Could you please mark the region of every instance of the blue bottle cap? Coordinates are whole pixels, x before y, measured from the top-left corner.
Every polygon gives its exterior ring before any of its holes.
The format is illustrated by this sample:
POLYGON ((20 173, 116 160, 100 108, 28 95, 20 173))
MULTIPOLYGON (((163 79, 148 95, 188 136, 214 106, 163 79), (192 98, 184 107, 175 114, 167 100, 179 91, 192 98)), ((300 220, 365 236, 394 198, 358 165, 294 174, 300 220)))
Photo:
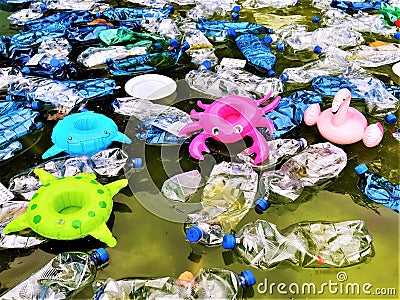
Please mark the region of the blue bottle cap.
POLYGON ((24 67, 21 69, 21 73, 24 74, 30 74, 30 69, 28 67, 24 67))
POLYGON ((274 70, 271 69, 270 71, 269 69, 267 73, 268 77, 275 77, 277 74, 274 70))
POLYGON ((183 51, 184 50, 186 50, 190 48, 190 44, 186 41, 185 40, 182 44, 183 51))
POLYGON ((173 5, 169 5, 167 8, 170 12, 171 15, 173 13, 175 9, 173 5))
POLYGON ((109 259, 109 257, 107 251, 103 248, 98 248, 92 253, 91 257, 95 256, 96 257, 95 260, 99 260, 98 261, 98 262, 95 261, 96 265, 100 265, 108 261, 109 259))
POLYGON ((269 208, 269 205, 268 200, 263 197, 258 198, 255 202, 255 206, 256 210, 258 210, 264 212, 269 208))
POLYGON ((51 66, 55 68, 60 66, 61 64, 59 60, 55 58, 51 58, 50 63, 51 66))
POLYGON ((143 158, 137 157, 132 159, 132 163, 134 168, 142 168, 143 164, 142 159, 143 158))
POLYGON ((313 52, 317 54, 320 54, 322 51, 322 47, 321 47, 317 45, 317 46, 314 47, 313 52))
POLYGON ((199 241, 202 237, 203 236, 203 232, 198 226, 194 226, 190 228, 186 231, 186 236, 187 240, 191 243, 195 243, 199 241))
POLYGON ((272 37, 268 35, 267 34, 264 38, 264 43, 267 44, 271 44, 273 41, 272 37))
POLYGON ((42 128, 43 127, 43 123, 41 122, 37 122, 35 125, 36 129, 38 130, 42 128))
POLYGON ((33 102, 32 100, 31 106, 33 110, 40 111, 43 107, 42 103, 40 101, 34 100, 33 102))
POLYGON ((400 39, 400 32, 396 32, 394 35, 394 38, 399 39, 400 39))
POLYGON ((175 38, 171 38, 169 42, 170 46, 175 47, 177 47, 179 44, 178 40, 175 38))
POLYGON ((211 67, 211 61, 207 60, 204 60, 201 65, 207 69, 210 69, 211 67))
POLYGON ((237 20, 238 20, 240 16, 239 15, 238 13, 234 12, 231 14, 232 19, 237 20))
POLYGON ((285 47, 283 43, 278 43, 277 46, 277 50, 279 51, 283 51, 285 47))
POLYGON ((314 23, 319 23, 320 22, 320 18, 317 16, 313 16, 312 21, 314 23))
POLYGON ((232 10, 234 13, 238 13, 240 11, 241 7, 239 5, 235 5, 232 9, 232 10))
POLYGON ((46 4, 42 3, 39 5, 40 10, 42 11, 46 10, 47 6, 46 4))
POLYGON ((283 82, 287 82, 289 80, 289 76, 285 71, 283 74, 282 72, 279 76, 279 79, 283 82))
POLYGON ((359 164, 359 165, 354 168, 356 169, 354 169, 357 175, 359 175, 364 173, 369 170, 368 169, 368 168, 366 164, 359 164))
POLYGON ((393 124, 397 122, 397 116, 396 118, 395 114, 390 114, 386 116, 385 119, 388 124, 393 124))
POLYGON ((249 286, 247 287, 253 286, 256 282, 255 276, 251 270, 246 270, 241 273, 241 274, 237 275, 242 278, 241 282, 243 282, 244 286, 249 286))
POLYGON ((222 245, 224 249, 234 249, 234 248, 236 244, 236 239, 234 235, 230 234, 225 234, 223 238, 222 245))
POLYGON ((231 29, 228 29, 227 34, 229 37, 235 37, 236 36, 236 32, 233 28, 229 28, 231 29))

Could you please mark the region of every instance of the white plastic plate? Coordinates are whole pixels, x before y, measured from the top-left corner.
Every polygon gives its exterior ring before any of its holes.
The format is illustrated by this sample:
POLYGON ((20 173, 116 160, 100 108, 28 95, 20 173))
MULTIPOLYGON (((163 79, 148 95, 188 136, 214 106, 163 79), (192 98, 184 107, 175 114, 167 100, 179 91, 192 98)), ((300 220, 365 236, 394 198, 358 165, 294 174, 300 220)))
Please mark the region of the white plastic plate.
POLYGON ((400 77, 400 62, 397 63, 392 66, 392 68, 393 72, 398 76, 400 77))
POLYGON ((125 90, 127 94, 133 97, 149 100, 155 100, 164 98, 174 93, 177 87, 176 82, 170 78, 166 76, 155 74, 145 74, 133 78, 126 82, 125 86, 125 90))

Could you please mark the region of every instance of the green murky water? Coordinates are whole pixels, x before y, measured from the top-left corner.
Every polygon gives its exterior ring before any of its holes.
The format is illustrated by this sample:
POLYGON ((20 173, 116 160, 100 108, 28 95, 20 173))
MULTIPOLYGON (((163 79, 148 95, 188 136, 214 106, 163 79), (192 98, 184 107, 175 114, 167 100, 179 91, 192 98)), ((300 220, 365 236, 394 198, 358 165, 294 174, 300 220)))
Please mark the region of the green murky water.
MULTIPOLYGON (((165 212, 162 205, 163 200, 159 193, 162 183, 180 170, 201 169, 206 177, 211 165, 197 163, 188 157, 187 148, 146 146, 136 140, 129 148, 132 154, 144 157, 147 167, 145 171, 135 173, 130 185, 133 189, 125 188, 114 199, 114 211, 108 224, 118 242, 116 248, 108 248, 110 264, 98 272, 98 278, 154 277, 169 276, 176 277, 185 270, 195 273, 202 267, 220 267, 239 272, 249 268, 253 270, 258 283, 244 294, 246 298, 261 299, 319 299, 323 298, 342 299, 348 298, 369 299, 398 299, 400 291, 399 282, 399 214, 381 206, 373 206, 374 209, 361 205, 364 198, 356 187, 357 177, 353 170, 358 163, 367 163, 371 168, 395 183, 399 183, 399 142, 390 136, 390 131, 400 126, 384 124, 385 136, 380 146, 370 149, 359 143, 342 147, 348 155, 348 164, 338 178, 332 180, 322 189, 308 187, 294 204, 273 206, 261 216, 251 210, 239 224, 238 228, 248 222, 263 218, 283 228, 300 221, 341 221, 360 219, 365 221, 373 240, 375 255, 364 263, 343 269, 304 269, 285 262, 269 270, 262 271, 249 267, 231 253, 224 251, 221 247, 207 248, 192 246, 184 239, 182 223, 169 221, 159 217, 152 212, 159 210, 158 215, 165 212)), ((13 286, 39 268, 61 251, 78 250, 87 251, 104 245, 91 238, 68 242, 53 241, 33 249, 0 250, 0 293, 13 286)), ((41 162, 41 154, 51 145, 50 136, 54 123, 46 122, 43 131, 22 139, 26 149, 15 157, 0 165, 0 181, 6 185, 10 177, 27 168, 41 162)), ((307 0, 302 5, 286 9, 264 9, 256 11, 244 10, 241 14, 244 20, 255 21, 274 28, 293 21, 308 24, 311 31, 319 26, 310 22, 312 15, 320 15, 318 11, 310 6, 307 0)), ((133 137, 134 133, 127 118, 113 114, 109 106, 114 97, 103 102, 91 102, 88 108, 113 117, 122 130, 126 127, 128 136, 133 137)), ((276 70, 278 74, 287 66, 298 66, 317 57, 308 53, 300 57, 278 52, 276 70)), ((324 141, 315 128, 301 126, 286 137, 305 137, 310 144, 324 141)), ((232 42, 216 44, 218 58, 226 56, 240 58, 240 54, 234 47, 232 42)), ((370 71, 386 82, 392 81, 399 84, 400 80, 391 71, 390 65, 370 71)), ((9 13, 0 11, 0 34, 12 34, 17 32, 9 27, 6 17, 9 13)), ((186 66, 179 66, 166 75, 179 79, 190 69, 186 66)), ((86 299, 92 297, 92 289, 88 287, 77 295, 75 299, 86 299)), ((183 107, 188 111, 195 106, 193 101, 187 101, 183 107)), ((367 41, 383 38, 366 35, 367 41)), ((308 88, 304 86, 285 90, 285 96, 296 88, 308 88)), ((126 96, 122 88, 116 96, 126 96)), ((174 15, 178 17, 183 10, 178 9, 174 15)), ((127 79, 118 79, 121 87, 127 79)), ((353 103, 362 111, 364 105, 353 103)), ((218 161, 221 156, 215 156, 218 161)))

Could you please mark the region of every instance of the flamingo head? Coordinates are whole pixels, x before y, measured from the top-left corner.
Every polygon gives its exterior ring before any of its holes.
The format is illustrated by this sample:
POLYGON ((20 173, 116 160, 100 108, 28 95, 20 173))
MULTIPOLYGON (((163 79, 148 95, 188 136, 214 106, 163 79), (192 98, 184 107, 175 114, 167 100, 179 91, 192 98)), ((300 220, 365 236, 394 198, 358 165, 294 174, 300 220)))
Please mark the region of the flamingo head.
POLYGON ((337 113, 340 107, 344 102, 352 100, 351 99, 351 92, 346 88, 342 88, 344 89, 341 89, 336 93, 332 102, 332 113, 335 114, 337 113))

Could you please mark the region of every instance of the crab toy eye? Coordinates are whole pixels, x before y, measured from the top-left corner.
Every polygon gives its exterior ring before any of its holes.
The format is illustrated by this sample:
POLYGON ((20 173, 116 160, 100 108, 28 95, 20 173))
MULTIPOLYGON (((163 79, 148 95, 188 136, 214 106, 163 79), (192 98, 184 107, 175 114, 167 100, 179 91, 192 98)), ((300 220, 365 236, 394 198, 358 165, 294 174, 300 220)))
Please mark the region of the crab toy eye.
POLYGON ((218 135, 219 133, 219 128, 218 127, 214 127, 213 129, 212 127, 212 134, 214 135, 218 135))
POLYGON ((243 126, 241 125, 235 125, 234 129, 236 133, 241 133, 243 130, 243 126))
POLYGON ((72 140, 72 136, 70 136, 69 135, 68 140, 72 140))
POLYGON ((107 129, 106 131, 105 129, 104 134, 106 134, 107 136, 108 132, 107 129))

